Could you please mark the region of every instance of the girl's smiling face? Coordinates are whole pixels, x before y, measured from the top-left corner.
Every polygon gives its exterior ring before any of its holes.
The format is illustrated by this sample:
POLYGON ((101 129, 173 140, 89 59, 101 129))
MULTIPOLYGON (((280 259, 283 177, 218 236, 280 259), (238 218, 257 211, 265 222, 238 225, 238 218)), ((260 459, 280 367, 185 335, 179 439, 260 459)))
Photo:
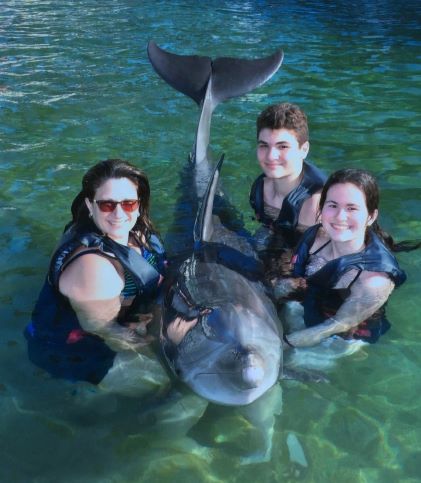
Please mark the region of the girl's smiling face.
POLYGON ((333 242, 352 242, 361 247, 364 243, 366 228, 374 222, 378 214, 378 210, 376 210, 370 215, 368 212, 364 193, 355 185, 347 182, 335 184, 330 187, 327 192, 326 199, 321 212, 321 217, 322 225, 333 242))

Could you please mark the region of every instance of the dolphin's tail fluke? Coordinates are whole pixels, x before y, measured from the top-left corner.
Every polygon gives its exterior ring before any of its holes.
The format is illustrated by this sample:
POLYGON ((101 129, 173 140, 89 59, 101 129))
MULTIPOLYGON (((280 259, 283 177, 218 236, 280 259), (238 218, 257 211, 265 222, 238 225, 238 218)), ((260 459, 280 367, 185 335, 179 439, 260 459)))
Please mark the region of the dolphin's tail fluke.
POLYGON ((192 98, 200 106, 205 97, 209 80, 212 76, 212 90, 211 94, 214 106, 227 99, 245 94, 266 82, 280 68, 283 58, 283 52, 279 50, 269 57, 258 59, 218 58, 214 60, 204 56, 188 56, 173 54, 162 49, 151 40, 148 44, 148 55, 151 63, 158 74, 170 85, 177 90, 192 98))

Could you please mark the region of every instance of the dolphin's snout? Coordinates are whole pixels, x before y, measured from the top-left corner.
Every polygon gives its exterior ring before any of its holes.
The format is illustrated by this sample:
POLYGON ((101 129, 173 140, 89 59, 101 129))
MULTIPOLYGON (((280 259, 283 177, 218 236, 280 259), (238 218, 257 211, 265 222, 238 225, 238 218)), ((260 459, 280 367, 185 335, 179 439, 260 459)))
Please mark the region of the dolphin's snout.
POLYGON ((263 368, 259 367, 245 367, 247 368, 243 369, 243 374, 242 372, 244 383, 247 385, 251 388, 257 388, 263 380, 264 374, 263 368))
POLYGON ((242 375, 243 381, 248 387, 253 388, 257 388, 261 384, 265 377, 264 364, 262 358, 254 352, 250 352, 244 357, 245 361, 244 360, 245 364, 242 370, 242 375))

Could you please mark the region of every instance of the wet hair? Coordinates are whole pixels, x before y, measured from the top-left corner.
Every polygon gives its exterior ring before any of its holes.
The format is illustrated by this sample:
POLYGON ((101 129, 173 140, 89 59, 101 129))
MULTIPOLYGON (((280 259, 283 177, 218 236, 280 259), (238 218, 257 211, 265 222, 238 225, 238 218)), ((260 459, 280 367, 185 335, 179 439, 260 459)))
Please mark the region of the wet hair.
POLYGON ((272 130, 279 129, 287 129, 295 132, 300 147, 301 145, 309 140, 309 134, 307 116, 297 105, 289 103, 282 103, 269 106, 261 112, 256 121, 257 137, 258 139, 261 130, 267 128, 272 130))
MULTIPOLYGON (((353 183, 364 195, 368 213, 371 217, 376 209, 378 211, 379 203, 379 190, 377 182, 374 176, 368 171, 361 169, 349 168, 345 168, 332 173, 327 180, 322 190, 319 205, 319 213, 321 212, 326 200, 328 190, 334 185, 338 184, 353 183)), ((417 248, 421 246, 421 242, 417 241, 403 241, 396 244, 391 235, 390 235, 381 228, 376 219, 371 227, 374 231, 392 251, 409 251, 417 248)))
POLYGON ((93 202, 97 189, 110 179, 116 179, 127 178, 137 186, 138 199, 140 200, 139 213, 140 213, 132 230, 147 243, 152 233, 157 233, 149 217, 150 201, 150 187, 148 179, 144 172, 127 161, 120 159, 108 159, 97 163, 86 172, 82 180, 82 189, 74 200, 71 207, 72 217, 72 221, 75 225, 80 226, 90 222, 89 211, 84 200, 87 198, 93 202))

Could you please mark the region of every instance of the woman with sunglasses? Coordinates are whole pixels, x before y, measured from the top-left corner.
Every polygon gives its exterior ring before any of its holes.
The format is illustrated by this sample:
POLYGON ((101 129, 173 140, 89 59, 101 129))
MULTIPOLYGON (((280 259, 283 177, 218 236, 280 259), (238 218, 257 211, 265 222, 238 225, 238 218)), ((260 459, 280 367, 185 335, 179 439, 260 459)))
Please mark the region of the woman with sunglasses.
POLYGON ((165 253, 149 217, 150 186, 146 175, 128 162, 117 159, 113 159, 100 162, 87 171, 82 181, 82 189, 72 204, 72 221, 66 228, 59 246, 52 257, 47 278, 33 313, 31 322, 25 330, 30 360, 54 376, 74 380, 84 380, 97 384, 106 377, 116 380, 122 378, 118 374, 129 359, 127 353, 134 350, 138 361, 138 350, 152 341, 147 326, 152 319, 153 306, 165 271, 165 253))

